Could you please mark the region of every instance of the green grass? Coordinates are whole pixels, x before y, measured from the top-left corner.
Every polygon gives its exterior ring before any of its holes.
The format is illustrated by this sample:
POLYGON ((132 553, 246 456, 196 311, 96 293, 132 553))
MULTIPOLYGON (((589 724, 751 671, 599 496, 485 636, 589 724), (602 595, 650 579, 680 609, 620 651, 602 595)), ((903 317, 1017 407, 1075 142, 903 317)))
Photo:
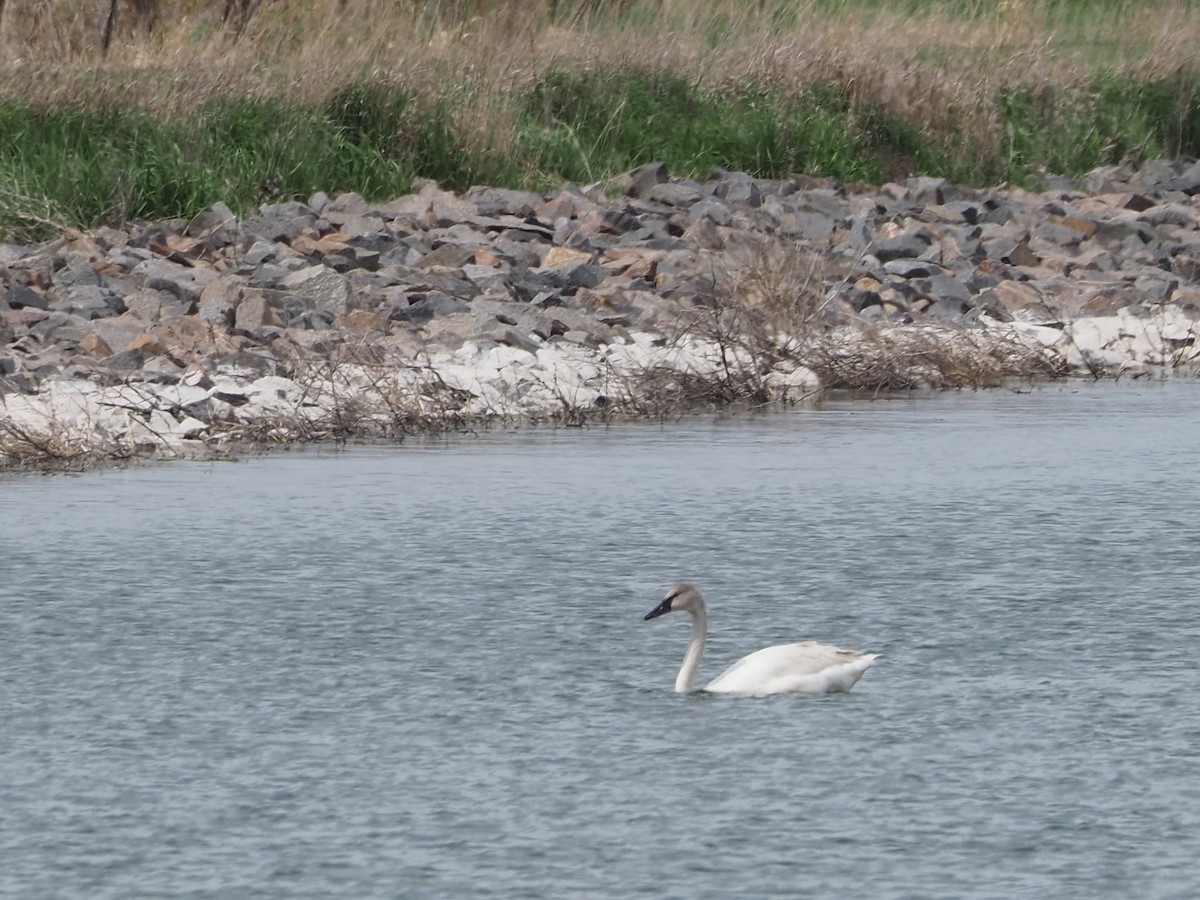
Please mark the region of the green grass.
POLYGON ((1018 181, 1032 168, 1076 177, 1099 165, 1129 160, 1200 155, 1200 82, 1195 75, 1182 73, 1165 78, 1141 80, 1105 75, 1095 77, 1085 89, 1067 92, 1028 88, 1004 90, 997 99, 1005 126, 1005 147, 997 168, 1007 177, 1018 181))
POLYGON ((476 150, 456 125, 454 96, 419 104, 396 85, 354 84, 315 108, 278 100, 216 99, 184 119, 161 120, 143 111, 125 107, 36 109, 10 104, 0 108, 0 231, 29 235, 49 221, 80 228, 132 219, 191 215, 220 199, 242 212, 262 202, 350 190, 378 199, 404 194, 415 177, 430 177, 455 190, 479 183, 517 187, 604 180, 644 162, 665 161, 673 174, 706 178, 718 167, 770 178, 802 173, 870 182, 916 174, 942 175, 967 184, 985 185, 1005 180, 1030 183, 1034 170, 1077 176, 1098 165, 1140 158, 1200 155, 1200 84, 1193 74, 1138 80, 1103 74, 1072 90, 1047 87, 1005 89, 994 99, 1004 135, 997 146, 965 146, 948 136, 930 135, 884 108, 852 102, 838 85, 817 83, 796 97, 756 85, 706 91, 677 73, 603 71, 550 73, 512 98, 516 139, 476 150))
POLYGON ((523 112, 522 148, 533 167, 573 181, 595 181, 648 161, 663 160, 674 173, 705 178, 718 166, 761 176, 777 176, 793 172, 832 175, 848 179, 875 179, 881 174, 877 162, 862 144, 861 133, 849 127, 851 111, 836 89, 816 88, 797 101, 785 101, 776 92, 751 86, 732 93, 702 92, 684 78, 670 73, 609 73, 587 75, 553 74, 534 85, 526 95, 523 112))

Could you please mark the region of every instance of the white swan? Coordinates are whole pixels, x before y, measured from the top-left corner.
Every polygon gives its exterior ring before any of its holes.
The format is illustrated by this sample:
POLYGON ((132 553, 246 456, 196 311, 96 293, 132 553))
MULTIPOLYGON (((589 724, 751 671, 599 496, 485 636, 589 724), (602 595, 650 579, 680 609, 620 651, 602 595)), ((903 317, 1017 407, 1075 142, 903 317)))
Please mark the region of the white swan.
MULTIPOLYGON (((737 661, 703 689, 710 692, 762 695, 793 692, 822 693, 848 691, 871 665, 879 654, 861 653, 808 641, 764 648, 737 661)), ((681 583, 669 589, 661 603, 644 616, 649 620, 674 611, 686 611, 694 618, 692 639, 675 683, 676 692, 692 692, 695 672, 705 648, 707 636, 707 615, 703 596, 693 584, 681 583)))

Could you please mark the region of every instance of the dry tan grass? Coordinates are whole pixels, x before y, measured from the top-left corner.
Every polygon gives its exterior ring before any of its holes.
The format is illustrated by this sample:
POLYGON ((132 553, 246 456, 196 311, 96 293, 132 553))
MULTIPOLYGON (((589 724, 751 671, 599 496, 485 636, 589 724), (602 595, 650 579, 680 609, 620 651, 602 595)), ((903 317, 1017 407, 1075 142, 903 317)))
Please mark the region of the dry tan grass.
POLYGON ((116 35, 106 58, 100 48, 101 4, 83 0, 5 0, 0 25, 0 89, 42 102, 94 95, 156 107, 186 107, 216 93, 286 93, 291 98, 318 100, 350 81, 365 77, 395 79, 417 91, 439 93, 451 88, 495 107, 497 98, 551 68, 585 69, 597 66, 670 67, 706 85, 756 80, 797 91, 816 80, 836 80, 864 94, 928 116, 952 115, 956 103, 971 103, 983 85, 1076 80, 1100 67, 1140 73, 1164 73, 1193 65, 1200 34, 1200 15, 1189 0, 1166 0, 1110 7, 1100 3, 1073 22, 1056 22, 1046 0, 1011 0, 975 5, 973 14, 952 13, 935 3, 926 14, 909 16, 855 1, 639 0, 601 5, 591 0, 473 0, 381 3, 376 0, 263 0, 240 36, 221 22, 221 4, 189 0, 163 5, 152 30, 135 21, 133 0, 123 0, 116 35))

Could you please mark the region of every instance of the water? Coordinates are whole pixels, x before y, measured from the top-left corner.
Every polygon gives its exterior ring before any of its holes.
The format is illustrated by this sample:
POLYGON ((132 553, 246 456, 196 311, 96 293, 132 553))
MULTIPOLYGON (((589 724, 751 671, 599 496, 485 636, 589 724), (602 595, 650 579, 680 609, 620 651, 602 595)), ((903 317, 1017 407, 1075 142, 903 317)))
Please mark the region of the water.
POLYGON ((1200 444, 1200 383, 1049 386, 1022 395, 1008 391, 828 405, 818 411, 588 430, 490 435, 384 449, 278 455, 234 464, 178 464, 80 476, 0 479, 4 534, 0 589, 0 895, 20 897, 707 897, 758 896, 1192 898, 1200 888, 1200 707, 1196 449, 1200 444), (668 584, 686 575, 707 590, 714 634, 700 678, 758 647, 812 636, 884 654, 849 695, 755 699, 675 695, 670 688, 688 636, 685 617, 641 621, 668 584))

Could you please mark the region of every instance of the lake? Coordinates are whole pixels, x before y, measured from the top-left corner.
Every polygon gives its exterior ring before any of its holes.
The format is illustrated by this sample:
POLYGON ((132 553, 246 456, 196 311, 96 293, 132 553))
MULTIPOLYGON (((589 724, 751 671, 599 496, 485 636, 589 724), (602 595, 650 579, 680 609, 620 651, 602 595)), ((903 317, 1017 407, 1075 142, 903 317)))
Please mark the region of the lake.
POLYGON ((1192 898, 1200 888, 1199 528, 1200 381, 1060 383, 1010 390, 826 401, 818 409, 571 430, 530 430, 411 441, 399 447, 278 453, 237 462, 148 465, 76 476, 0 477, 4 532, 0 581, 0 895, 19 897, 752 897, 1192 898), (671 583, 687 577, 706 591, 712 634, 699 682, 759 646, 811 638, 883 654, 850 694, 756 698, 675 694, 671 688, 690 633, 684 615, 641 621, 671 583))

